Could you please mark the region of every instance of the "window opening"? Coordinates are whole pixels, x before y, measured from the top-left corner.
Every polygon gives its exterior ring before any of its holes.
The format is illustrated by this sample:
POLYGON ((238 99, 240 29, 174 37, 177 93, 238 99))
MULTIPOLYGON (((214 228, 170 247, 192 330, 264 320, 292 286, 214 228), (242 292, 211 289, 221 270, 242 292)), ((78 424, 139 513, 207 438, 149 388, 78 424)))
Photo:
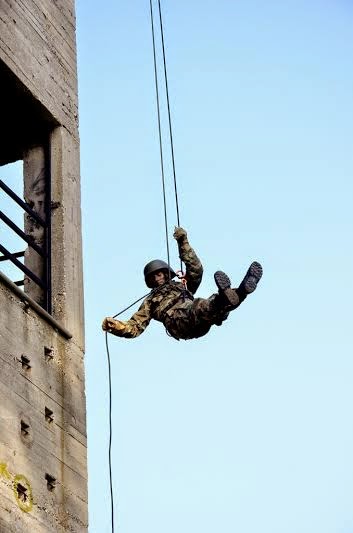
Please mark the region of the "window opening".
POLYGON ((51 313, 51 180, 50 157, 51 152, 50 141, 51 133, 59 124, 45 107, 33 95, 4 62, 0 60, 1 95, 0 108, 1 123, 0 130, 1 139, 0 148, 0 271, 46 311, 51 313))
POLYGON ((50 209, 50 178, 48 170, 49 150, 41 146, 27 150, 24 155, 24 160, 0 167, 0 190, 1 194, 0 225, 0 270, 21 288, 47 311, 51 313, 51 261, 50 236, 51 232, 50 223, 51 214, 50 209))
MULTIPOLYGON (((19 250, 12 253, 22 264, 24 260, 23 241, 14 231, 8 231, 7 226, 2 217, 6 217, 11 220, 18 227, 24 232, 24 220, 23 213, 20 207, 6 194, 4 190, 0 186, 0 206, 2 213, 0 227, 0 244, 8 250, 19 250)), ((23 196, 23 161, 18 161, 14 163, 6 165, 0 168, 0 178, 6 176, 6 180, 8 185, 19 197, 23 196)), ((0 268, 2 272, 19 286, 23 285, 23 280, 20 279, 23 273, 20 269, 10 261, 6 260, 6 256, 0 252, 0 268)))

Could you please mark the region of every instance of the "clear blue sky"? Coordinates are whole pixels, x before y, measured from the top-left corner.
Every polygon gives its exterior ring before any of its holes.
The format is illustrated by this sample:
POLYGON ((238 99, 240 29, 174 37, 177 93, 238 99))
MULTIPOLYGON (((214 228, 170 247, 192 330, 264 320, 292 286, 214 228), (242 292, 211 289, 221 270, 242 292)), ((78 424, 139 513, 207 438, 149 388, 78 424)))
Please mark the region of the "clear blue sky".
MULTIPOLYGON (((226 323, 198 341, 178 342, 167 337, 161 324, 152 323, 142 336, 132 341, 110 337, 113 379, 113 467, 117 530, 124 533, 353 533, 352 314, 353 288, 352 216, 353 138, 353 4, 347 0, 162 1, 164 17, 181 221, 206 270, 198 295, 207 297, 214 291, 213 272, 224 269, 237 285, 252 259, 263 262, 264 276, 259 290, 234 312, 226 323)), ((146 292, 141 269, 151 258, 166 257, 149 14, 149 2, 77 0, 77 22, 85 275, 87 399, 90 503, 90 533, 110 532, 110 512, 108 462, 108 378, 102 319, 115 314, 146 292)), ((176 221, 169 161, 166 166, 170 237, 176 221)), ((171 239, 172 264, 178 266, 176 247, 171 239)))

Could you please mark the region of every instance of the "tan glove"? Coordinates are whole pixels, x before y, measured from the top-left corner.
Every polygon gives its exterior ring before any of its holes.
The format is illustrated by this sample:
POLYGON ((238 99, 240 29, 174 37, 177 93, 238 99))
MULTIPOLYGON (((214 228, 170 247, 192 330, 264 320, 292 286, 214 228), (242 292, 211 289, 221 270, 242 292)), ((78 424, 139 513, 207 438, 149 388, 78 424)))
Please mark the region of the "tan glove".
POLYGON ((119 335, 119 331, 120 332, 124 331, 126 325, 122 322, 114 319, 110 317, 106 317, 103 321, 102 326, 103 331, 107 331, 107 332, 119 335))
POLYGON ((187 234, 186 230, 181 227, 175 227, 174 233, 173 236, 177 241, 182 240, 186 238, 187 238, 187 234))

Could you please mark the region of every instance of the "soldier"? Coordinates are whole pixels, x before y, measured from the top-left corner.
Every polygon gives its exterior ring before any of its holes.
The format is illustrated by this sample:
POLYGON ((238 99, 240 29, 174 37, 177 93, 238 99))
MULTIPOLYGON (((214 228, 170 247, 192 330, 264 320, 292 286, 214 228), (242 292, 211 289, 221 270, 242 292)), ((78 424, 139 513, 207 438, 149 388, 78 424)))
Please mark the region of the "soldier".
POLYGON ((206 334, 213 324, 219 326, 228 316, 230 311, 236 309, 256 287, 262 275, 262 266, 257 262, 252 263, 238 288, 231 288, 231 283, 229 278, 224 272, 218 271, 213 275, 219 292, 206 299, 193 297, 202 280, 203 267, 195 252, 188 242, 187 233, 182 227, 176 227, 173 237, 177 240, 180 257, 186 267, 185 279, 187 283, 187 289, 182 282, 172 281, 176 274, 164 261, 154 260, 148 263, 144 269, 145 282, 152 291, 145 299, 136 313, 127 321, 121 321, 108 317, 103 320, 102 329, 119 337, 132 338, 139 336, 147 327, 152 318, 163 323, 168 334, 177 340, 198 338, 206 334))

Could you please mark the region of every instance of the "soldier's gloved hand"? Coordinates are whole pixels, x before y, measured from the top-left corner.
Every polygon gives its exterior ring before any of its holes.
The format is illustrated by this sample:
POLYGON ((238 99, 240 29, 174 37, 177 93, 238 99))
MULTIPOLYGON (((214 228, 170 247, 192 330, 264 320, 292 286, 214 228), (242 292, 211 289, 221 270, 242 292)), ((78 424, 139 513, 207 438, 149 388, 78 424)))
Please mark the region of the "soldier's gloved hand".
POLYGON ((113 326, 113 319, 109 317, 105 317, 102 323, 102 327, 103 331, 109 331, 113 326))
POLYGON ((123 323, 110 317, 106 317, 103 321, 102 326, 103 331, 106 331, 112 333, 116 333, 125 329, 125 327, 123 323))
POLYGON ((175 227, 174 233, 173 236, 177 241, 182 240, 187 238, 187 234, 186 230, 181 227, 175 227))

